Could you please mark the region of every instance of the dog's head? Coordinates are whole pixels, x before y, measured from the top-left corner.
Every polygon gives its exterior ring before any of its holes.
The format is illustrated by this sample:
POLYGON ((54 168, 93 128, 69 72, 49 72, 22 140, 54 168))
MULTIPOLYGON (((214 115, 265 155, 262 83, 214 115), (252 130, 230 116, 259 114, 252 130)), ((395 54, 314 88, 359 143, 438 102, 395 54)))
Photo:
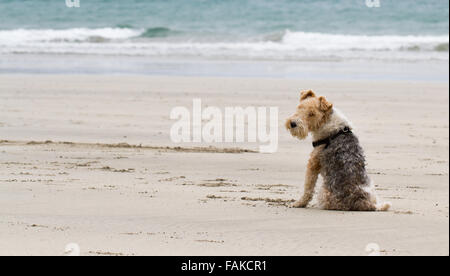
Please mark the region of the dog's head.
POLYGON ((290 131, 291 135, 300 139, 303 139, 307 137, 309 132, 315 131, 325 124, 330 117, 332 110, 333 104, 328 102, 324 96, 317 97, 313 91, 310 90, 301 92, 300 103, 296 111, 292 116, 287 119, 285 126, 290 131))

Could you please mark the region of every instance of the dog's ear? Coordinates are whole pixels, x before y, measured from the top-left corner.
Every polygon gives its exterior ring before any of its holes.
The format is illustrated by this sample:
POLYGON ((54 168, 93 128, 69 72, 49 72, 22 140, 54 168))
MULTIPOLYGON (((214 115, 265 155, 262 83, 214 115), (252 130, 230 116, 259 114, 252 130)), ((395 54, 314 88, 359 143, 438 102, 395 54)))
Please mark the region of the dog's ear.
POLYGON ((310 97, 316 97, 315 93, 311 90, 307 90, 309 91, 303 91, 301 92, 300 101, 302 101, 310 97))
POLYGON ((328 101, 327 100, 325 97, 321 96, 319 98, 319 108, 323 111, 325 112, 330 110, 333 106, 333 104, 328 101))

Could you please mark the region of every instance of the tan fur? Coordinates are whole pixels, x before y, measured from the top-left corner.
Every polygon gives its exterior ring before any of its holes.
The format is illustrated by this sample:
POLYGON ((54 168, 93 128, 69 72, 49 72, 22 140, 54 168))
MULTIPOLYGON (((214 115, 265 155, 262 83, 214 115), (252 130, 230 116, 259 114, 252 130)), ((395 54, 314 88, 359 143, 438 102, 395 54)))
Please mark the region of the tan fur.
MULTIPOLYGON (((332 104, 327 101, 324 97, 317 98, 313 91, 310 90, 301 92, 300 99, 300 103, 295 114, 290 117, 286 122, 285 126, 290 131, 293 136, 303 139, 307 136, 309 132, 317 130, 329 120, 330 112, 332 108, 332 104), (298 126, 295 128, 291 128, 291 122, 295 122, 298 126)), ((306 207, 313 198, 315 188, 320 172, 320 166, 319 155, 322 147, 314 149, 310 156, 307 168, 305 180, 304 195, 300 200, 294 203, 293 207, 300 208, 306 207)))
POLYGON ((314 194, 315 187, 319 176, 321 167, 320 168, 319 154, 320 148, 316 148, 318 149, 314 149, 310 156, 309 163, 308 161, 306 176, 305 181, 304 194, 302 198, 298 201, 294 203, 293 207, 299 208, 303 208, 307 206, 312 199, 314 194))
POLYGON ((305 138, 307 136, 308 132, 312 132, 317 130, 328 121, 332 110, 333 105, 324 98, 326 97, 321 97, 317 98, 313 91, 307 91, 305 92, 301 92, 300 100, 300 104, 297 109, 297 112, 286 121, 286 128, 291 131, 291 134, 301 139, 305 138), (296 128, 291 128, 290 123, 294 122, 300 127, 296 128))
POLYGON ((301 92, 300 101, 304 100, 309 97, 315 97, 315 93, 311 90, 307 90, 309 91, 303 91, 301 92))

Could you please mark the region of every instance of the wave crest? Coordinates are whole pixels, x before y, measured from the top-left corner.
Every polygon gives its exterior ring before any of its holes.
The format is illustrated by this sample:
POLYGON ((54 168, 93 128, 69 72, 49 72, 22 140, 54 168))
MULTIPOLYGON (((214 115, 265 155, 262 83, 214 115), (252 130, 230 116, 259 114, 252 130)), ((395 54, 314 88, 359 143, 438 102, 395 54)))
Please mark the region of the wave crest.
POLYGON ((287 30, 282 40, 282 43, 290 46, 297 47, 300 49, 333 50, 377 51, 391 51, 408 49, 417 50, 422 50, 435 51, 437 45, 446 44, 448 45, 449 41, 449 36, 398 36, 388 35, 378 36, 356 35, 348 35, 328 34, 316 33, 294 32, 287 30))
POLYGON ((117 28, 88 29, 84 28, 57 30, 31 30, 21 29, 0 31, 0 53, 7 54, 15 53, 80 54, 155 56, 218 58, 287 60, 309 60, 313 59, 328 60, 335 60, 352 58, 369 59, 401 59, 408 60, 427 59, 448 60, 449 42, 449 35, 435 36, 377 36, 329 34, 286 31, 272 34, 259 39, 251 38, 232 41, 226 40, 218 42, 217 37, 209 38, 183 35, 175 40, 168 38, 181 33, 166 27, 157 27, 145 29, 117 28))
POLYGON ((162 38, 177 34, 180 33, 169 28, 163 27, 156 27, 154 28, 149 28, 144 31, 140 36, 141 37, 151 38, 162 37, 162 38))
POLYGON ((102 40, 107 41, 124 40, 139 36, 142 32, 142 30, 138 30, 125 28, 100 28, 96 29, 78 28, 66 29, 61 30, 47 29, 26 29, 6 30, 0 31, 0 44, 27 44, 37 42, 85 42, 92 42, 92 40, 102 40))

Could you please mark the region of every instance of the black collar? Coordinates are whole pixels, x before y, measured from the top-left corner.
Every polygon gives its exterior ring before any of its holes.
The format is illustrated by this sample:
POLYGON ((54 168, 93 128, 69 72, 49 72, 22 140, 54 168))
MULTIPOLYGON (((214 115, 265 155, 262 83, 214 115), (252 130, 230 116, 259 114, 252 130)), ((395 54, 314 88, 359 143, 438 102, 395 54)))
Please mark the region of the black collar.
POLYGON ((343 134, 349 133, 353 133, 352 132, 350 128, 346 126, 347 127, 345 127, 335 134, 324 139, 313 142, 313 147, 317 147, 321 145, 326 144, 326 148, 328 147, 332 140, 336 139, 339 136, 343 134))

